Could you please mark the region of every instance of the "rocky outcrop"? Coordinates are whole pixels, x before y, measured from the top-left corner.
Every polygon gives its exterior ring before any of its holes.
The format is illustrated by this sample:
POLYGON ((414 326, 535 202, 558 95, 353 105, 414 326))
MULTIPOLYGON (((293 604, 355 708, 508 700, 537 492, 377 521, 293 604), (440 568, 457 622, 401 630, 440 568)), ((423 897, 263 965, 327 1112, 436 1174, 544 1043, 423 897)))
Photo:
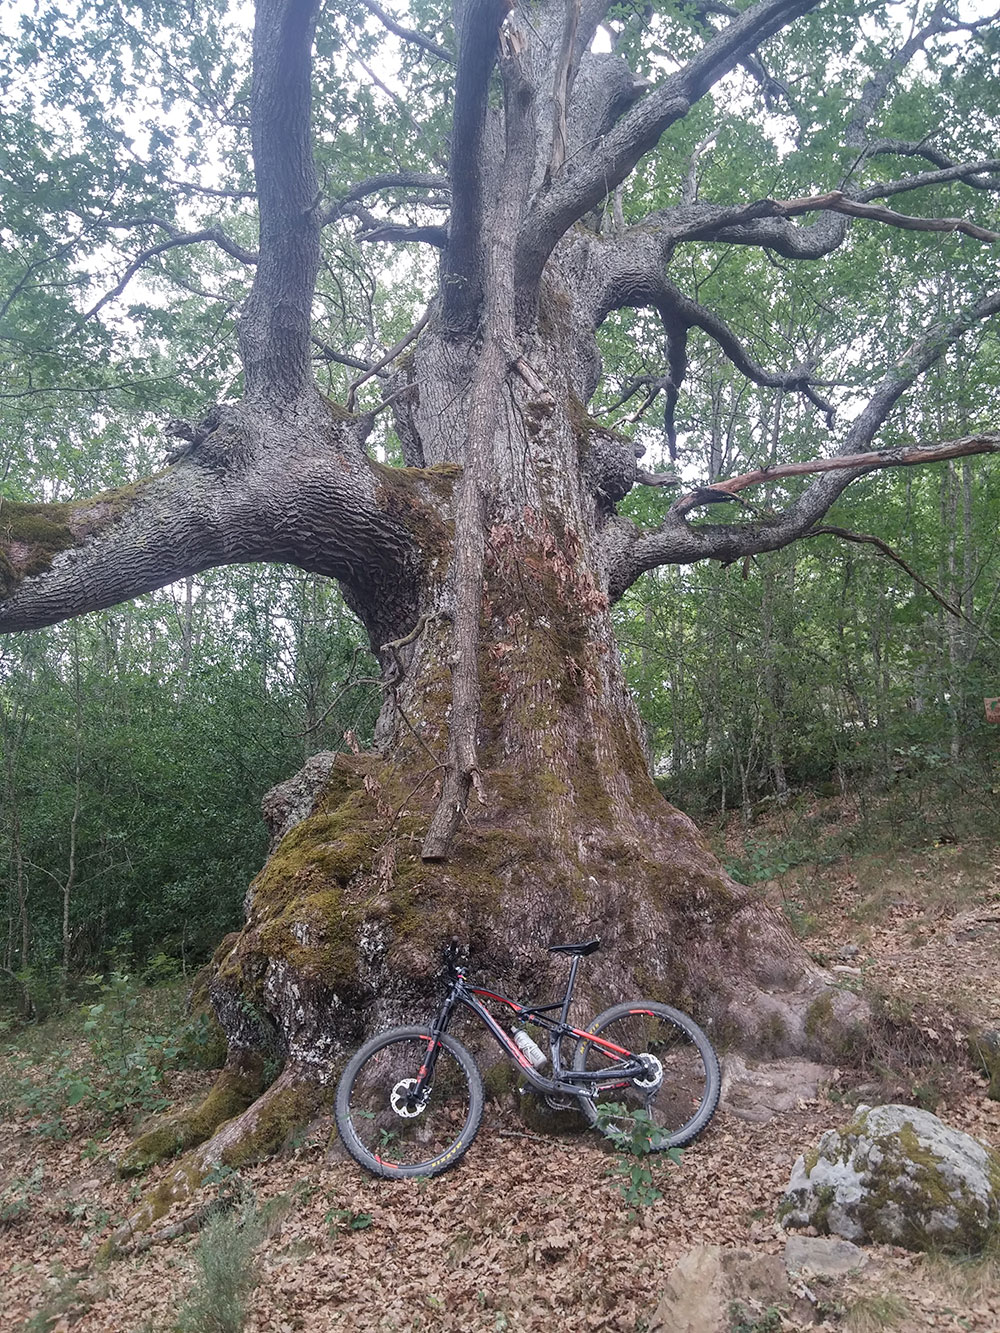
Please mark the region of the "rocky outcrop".
POLYGON ((809 1227, 853 1241, 902 1245, 915 1250, 934 1248, 965 1252, 980 1252, 1000 1225, 1000 1156, 927 1112, 899 1104, 873 1108, 859 1107, 854 1120, 843 1129, 826 1131, 813 1150, 796 1161, 778 1216, 787 1228, 809 1227))
POLYGON ((809 1324, 813 1323, 811 1307, 792 1291, 784 1264, 778 1255, 759 1254, 743 1249, 730 1249, 717 1246, 700 1246, 685 1254, 673 1269, 649 1326, 651 1333, 730 1333, 737 1321, 742 1321, 741 1326, 760 1326, 757 1321, 778 1309, 809 1324))

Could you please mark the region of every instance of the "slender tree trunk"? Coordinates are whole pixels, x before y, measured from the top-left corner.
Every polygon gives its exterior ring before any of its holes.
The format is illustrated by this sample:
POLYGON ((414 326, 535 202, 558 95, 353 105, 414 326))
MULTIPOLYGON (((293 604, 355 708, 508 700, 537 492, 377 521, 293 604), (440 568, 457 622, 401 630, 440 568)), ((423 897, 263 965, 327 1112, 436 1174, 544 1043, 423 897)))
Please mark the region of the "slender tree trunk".
POLYGON ((82 699, 80 673, 80 653, 78 629, 78 622, 73 623, 73 679, 74 695, 73 803, 69 829, 69 842, 67 866, 61 890, 61 962, 59 979, 61 999, 64 1005, 68 1000, 71 942, 71 902, 77 874, 77 842, 82 792, 82 699))

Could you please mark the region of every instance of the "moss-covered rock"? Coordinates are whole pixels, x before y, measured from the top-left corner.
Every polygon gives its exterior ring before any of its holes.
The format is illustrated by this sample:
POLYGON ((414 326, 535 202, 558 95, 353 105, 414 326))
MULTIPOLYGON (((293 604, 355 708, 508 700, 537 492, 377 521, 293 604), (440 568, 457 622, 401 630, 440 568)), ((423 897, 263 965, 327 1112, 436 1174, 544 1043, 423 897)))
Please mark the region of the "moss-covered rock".
POLYGON ((785 1228, 810 1226, 855 1241, 901 1245, 914 1250, 940 1249, 968 1253, 980 1252, 1000 1231, 1000 1155, 927 1112, 898 1104, 872 1108, 860 1107, 853 1121, 843 1129, 826 1131, 812 1151, 797 1159, 778 1214, 785 1228))

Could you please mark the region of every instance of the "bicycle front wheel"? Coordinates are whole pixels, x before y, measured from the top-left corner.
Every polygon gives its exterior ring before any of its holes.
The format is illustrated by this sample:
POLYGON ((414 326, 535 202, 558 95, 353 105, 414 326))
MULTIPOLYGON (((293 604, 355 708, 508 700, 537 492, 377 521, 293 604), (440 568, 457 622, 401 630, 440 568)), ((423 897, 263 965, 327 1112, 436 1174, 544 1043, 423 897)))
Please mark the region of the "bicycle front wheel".
POLYGON ((645 1110, 660 1133, 651 1148, 658 1150, 681 1146, 694 1140, 709 1123, 718 1105, 721 1081, 718 1059, 706 1035, 689 1017, 667 1005, 646 1001, 618 1004, 599 1015, 585 1030, 620 1049, 615 1052, 582 1038, 574 1056, 574 1069, 592 1071, 610 1070, 625 1062, 625 1054, 648 1056, 649 1075, 644 1079, 595 1085, 593 1095, 580 1094, 581 1112, 592 1126, 600 1122, 611 1139, 630 1132, 632 1115, 638 1110, 645 1110), (617 1103, 625 1108, 620 1120, 600 1114, 601 1107, 617 1103))
POLYGON ((383 1032, 361 1047, 346 1067, 338 1085, 335 1104, 335 1120, 344 1147, 359 1164, 378 1176, 397 1178, 436 1175, 457 1163, 467 1150, 480 1126, 484 1101, 481 1076, 470 1053, 453 1037, 442 1035, 432 1081, 417 1103, 411 1093, 428 1061, 433 1041, 427 1028, 407 1027, 383 1032))

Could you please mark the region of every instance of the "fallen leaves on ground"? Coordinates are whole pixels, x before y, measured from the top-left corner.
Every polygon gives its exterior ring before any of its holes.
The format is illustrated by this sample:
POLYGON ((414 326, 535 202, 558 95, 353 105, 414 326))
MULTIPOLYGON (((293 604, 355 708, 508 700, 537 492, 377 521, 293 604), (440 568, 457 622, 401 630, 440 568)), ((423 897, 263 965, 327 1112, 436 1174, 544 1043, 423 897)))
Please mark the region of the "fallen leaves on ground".
MULTIPOLYGON (((322 1119, 293 1151, 243 1173, 259 1207, 286 1198, 258 1254, 260 1272, 246 1333, 389 1333, 393 1330, 517 1333, 640 1333, 648 1324, 667 1274, 685 1250, 705 1242, 778 1252, 784 1242, 773 1215, 795 1159, 822 1131, 845 1120, 847 1075, 829 1091, 762 1126, 722 1113, 676 1167, 665 1163, 657 1182, 664 1198, 632 1213, 606 1172, 613 1159, 597 1135, 522 1135, 512 1107, 491 1104, 480 1136, 459 1168, 428 1182, 375 1181, 329 1146, 331 1122, 322 1119)), ((0 1260, 4 1331, 19 1329, 33 1314, 48 1313, 47 1333, 168 1333, 194 1274, 196 1237, 185 1236, 124 1257, 99 1272, 91 1264, 99 1243, 145 1187, 114 1179, 113 1164, 129 1142, 124 1128, 98 1138, 83 1116, 69 1112, 66 1139, 45 1138, 26 1118, 9 1124, 0 1149, 0 1177, 24 1183, 24 1209, 3 1227, 0 1260)), ((849 869, 831 868, 819 932, 807 942, 834 960, 846 949, 860 976, 912 1013, 927 1016, 927 1047, 940 1046, 974 1013, 983 1027, 1000 1027, 1000 928, 996 877, 959 901, 936 886, 931 907, 914 872, 909 896, 888 902, 877 922, 863 919, 849 869)), ((863 1328, 865 1310, 897 1309, 896 1329, 996 1333, 1000 1326, 1000 1290, 961 1266, 882 1247, 863 1272, 821 1293, 827 1329, 863 1328)), ((942 1118, 1000 1149, 1000 1105, 985 1098, 986 1081, 967 1069, 952 1076, 942 1118)), ((173 1095, 194 1099, 211 1076, 174 1075, 173 1095)))

